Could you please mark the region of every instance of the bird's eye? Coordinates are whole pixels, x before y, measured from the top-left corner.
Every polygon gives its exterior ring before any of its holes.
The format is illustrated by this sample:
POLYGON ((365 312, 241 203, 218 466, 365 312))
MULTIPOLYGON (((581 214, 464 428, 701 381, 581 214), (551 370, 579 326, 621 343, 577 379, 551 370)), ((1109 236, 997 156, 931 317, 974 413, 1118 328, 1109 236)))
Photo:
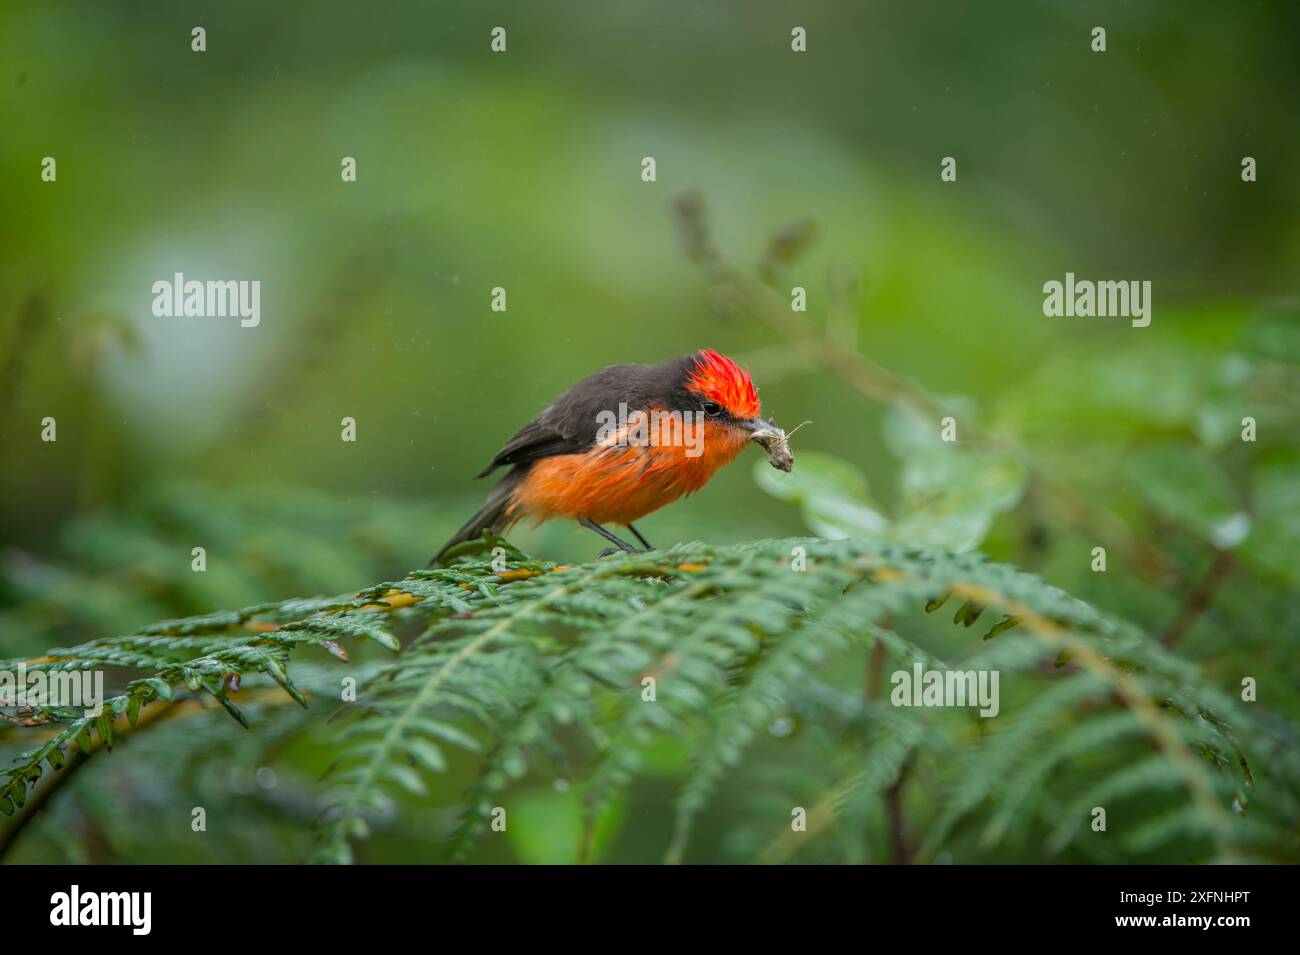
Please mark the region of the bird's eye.
POLYGON ((709 416, 717 416, 722 414, 723 410, 722 406, 714 402, 705 402, 703 406, 705 414, 709 416))

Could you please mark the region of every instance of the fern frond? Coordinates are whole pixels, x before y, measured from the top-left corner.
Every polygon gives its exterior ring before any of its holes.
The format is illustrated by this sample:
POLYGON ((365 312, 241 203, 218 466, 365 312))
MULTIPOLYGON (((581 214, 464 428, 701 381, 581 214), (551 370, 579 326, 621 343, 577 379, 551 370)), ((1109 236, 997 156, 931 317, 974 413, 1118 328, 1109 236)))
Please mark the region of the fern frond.
MULTIPOLYGON (((342 862, 404 800, 427 800, 451 778, 473 777, 454 800, 459 816, 451 844, 471 850, 508 814, 513 788, 529 779, 576 778, 587 823, 575 857, 589 859, 594 822, 643 775, 648 748, 669 744, 691 764, 680 780, 667 858, 684 859, 696 820, 735 767, 759 744, 812 767, 831 735, 852 754, 802 776, 800 799, 812 798, 808 831, 770 835, 785 824, 767 815, 785 797, 773 790, 752 829, 767 832, 765 859, 782 860, 817 844, 822 855, 845 844, 816 838, 842 822, 866 825, 875 799, 909 772, 943 775, 927 789, 934 813, 923 855, 962 844, 963 826, 978 817, 979 846, 996 845, 1013 827, 1103 858, 1117 849, 1078 837, 1090 801, 1159 791, 1162 800, 1123 834, 1132 849, 1161 847, 1172 833, 1193 833, 1224 856, 1240 849, 1249 830, 1228 805, 1241 806, 1260 761, 1246 752, 1259 745, 1269 778, 1294 774, 1289 725, 1256 718, 1184 661, 1135 630, 1031 576, 980 558, 868 541, 797 539, 718 548, 690 544, 667 552, 623 555, 572 568, 519 559, 497 564, 473 558, 343 596, 299 599, 160 623, 133 633, 54 651, 28 667, 144 671, 112 697, 101 719, 49 709, 34 715, 59 728, 5 771, 0 808, 19 808, 45 766, 58 769, 71 742, 88 751, 163 701, 191 696, 214 700, 243 723, 249 691, 259 682, 313 708, 336 694, 326 673, 348 657, 344 644, 377 643, 388 655, 347 670, 358 682, 356 701, 335 701, 328 710, 343 716, 332 744, 337 755, 320 791, 319 859, 342 862), (1017 675, 1005 684, 1004 719, 984 721, 963 710, 909 710, 844 692, 830 679, 846 654, 878 643, 899 665, 949 669, 922 637, 943 594, 959 601, 953 639, 968 646, 960 665, 1017 675), (291 677, 304 644, 330 653, 303 671, 313 673, 305 693, 291 677), (787 737, 762 731, 792 719, 812 730, 787 737), (806 569, 794 568, 795 547, 806 557, 806 569)), ((1294 800, 1274 799, 1251 826, 1265 832, 1295 810, 1294 800)), ((321 722, 284 720, 285 732, 321 722)))

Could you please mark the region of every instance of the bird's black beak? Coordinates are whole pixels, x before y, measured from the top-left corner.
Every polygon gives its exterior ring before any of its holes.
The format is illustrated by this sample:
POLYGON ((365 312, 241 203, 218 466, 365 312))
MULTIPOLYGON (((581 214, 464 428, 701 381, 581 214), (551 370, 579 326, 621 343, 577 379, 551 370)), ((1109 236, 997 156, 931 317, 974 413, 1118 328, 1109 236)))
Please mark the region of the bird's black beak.
POLYGON ((739 421, 740 426, 751 432, 750 439, 764 448, 769 453, 769 462, 773 467, 786 472, 793 471, 793 456, 789 449, 785 432, 771 422, 756 417, 739 421))

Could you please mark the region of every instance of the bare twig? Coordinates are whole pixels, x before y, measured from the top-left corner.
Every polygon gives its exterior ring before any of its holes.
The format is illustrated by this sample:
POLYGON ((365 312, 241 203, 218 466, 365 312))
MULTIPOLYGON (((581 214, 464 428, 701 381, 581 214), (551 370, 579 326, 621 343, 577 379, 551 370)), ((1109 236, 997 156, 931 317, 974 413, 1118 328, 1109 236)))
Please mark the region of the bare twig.
POLYGON ((912 750, 908 755, 899 772, 897 779, 883 794, 886 810, 893 864, 905 865, 910 863, 910 853, 907 842, 906 825, 902 801, 902 791, 912 768, 916 751, 912 750))
POLYGON ((1215 559, 1187 596, 1177 615, 1161 636, 1160 642, 1167 647, 1172 647, 1182 639, 1209 605, 1216 591, 1231 569, 1234 563, 1232 553, 1226 550, 1221 550, 1216 553, 1215 559))

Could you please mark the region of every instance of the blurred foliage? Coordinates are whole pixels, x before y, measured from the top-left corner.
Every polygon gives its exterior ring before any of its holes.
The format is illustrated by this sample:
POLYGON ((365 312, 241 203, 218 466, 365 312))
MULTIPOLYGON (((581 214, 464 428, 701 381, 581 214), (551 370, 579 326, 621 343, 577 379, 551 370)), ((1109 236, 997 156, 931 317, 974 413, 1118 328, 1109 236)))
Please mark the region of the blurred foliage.
MULTIPOLYGON (((1037 574, 1147 636, 1141 647, 1202 693, 1238 696, 1243 677, 1259 680, 1260 702, 1235 704, 1230 731, 1257 777, 1253 796, 1228 783, 1231 743, 1203 752, 1223 804, 1247 798, 1226 839, 1215 836, 1129 709, 1069 665, 1022 668, 997 720, 893 709, 878 698, 885 672, 870 637, 894 633, 889 660, 972 660, 1024 639, 1019 626, 972 650, 979 634, 919 612, 856 620, 853 636, 796 682, 764 694, 768 727, 731 720, 728 703, 762 675, 762 654, 719 675, 686 725, 718 722, 749 743, 740 765, 703 785, 727 741, 661 732, 635 742, 638 771, 608 777, 605 810, 593 824, 585 799, 592 779, 535 761, 506 790, 519 812, 508 839, 474 842, 477 861, 573 861, 657 860, 676 845, 685 859, 882 860, 908 858, 1005 861, 1204 859, 1228 849, 1295 861, 1294 744, 1300 713, 1300 300, 1300 149, 1295 3, 1065 6, 1036 0, 999 5, 817 4, 799 12, 810 52, 789 54, 789 5, 632 4, 436 6, 410 1, 313 13, 243 0, 183 10, 152 0, 0 9, 0 163, 8 228, 0 239, 0 655, 20 660, 228 607, 268 607, 304 594, 347 594, 376 580, 403 581, 482 500, 472 477, 512 431, 572 382, 601 366, 719 347, 752 367, 768 414, 796 434, 794 473, 738 466, 642 525, 651 540, 730 544, 812 532, 856 552, 927 546, 947 556, 975 550, 1037 574), (174 273, 262 280, 262 325, 153 318, 150 285, 174 273), (1153 281, 1152 326, 1042 316, 1040 288, 1064 275, 1153 281), (1068 830, 1083 798, 1129 799, 1142 822, 1104 843, 1068 830), (792 803, 835 808, 834 821, 804 843, 773 840, 792 803), (489 54, 488 31, 507 25, 509 53, 489 54), (1108 53, 1087 50, 1096 23, 1108 27, 1108 53), (193 25, 209 29, 208 53, 189 52, 193 25), (358 182, 339 181, 341 157, 357 157, 358 182), (1240 181, 1241 156, 1258 159, 1259 181, 1240 181), (958 158, 958 182, 939 181, 944 155, 958 158), (40 181, 42 157, 58 158, 58 182, 40 181), (794 285, 808 290, 808 313, 789 310, 794 285), (338 440, 343 416, 358 421, 357 443, 338 440), (508 312, 488 308, 496 285, 509 289, 508 312), (639 179, 645 155, 657 157, 658 182, 639 179), (58 420, 58 442, 39 440, 45 417, 58 420), (207 572, 191 571, 193 547, 207 549, 207 572), (949 415, 958 441, 938 438, 949 415)), ((319 850, 308 825, 329 807, 315 782, 339 749, 264 671, 250 672, 237 706, 255 730, 245 734, 208 691, 181 689, 174 713, 65 782, 5 857, 30 861, 293 861, 319 850), (187 808, 209 807, 212 839, 193 838, 187 808)), ((367 813, 366 860, 448 858, 485 758, 451 748, 445 769, 367 813)), ((599 547, 588 534, 549 524, 511 535, 524 553, 584 565, 599 547)), ((309 698, 338 690, 335 660, 294 662, 294 684, 309 698)), ((359 678, 391 667, 386 648, 342 639, 359 678)), ((0 756, 30 748, 31 732, 0 723, 0 756)), ((152 671, 124 665, 118 692, 152 671)))
MULTIPOLYGON (((264 749, 238 755, 262 764, 297 737, 334 754, 321 787, 294 785, 297 821, 314 817, 321 861, 349 862, 378 826, 403 831, 407 812, 445 805, 429 855, 451 859, 495 857, 504 842, 519 861, 598 861, 617 852, 634 782, 664 774, 677 785, 671 836, 660 850, 667 862, 691 859, 696 825, 737 770, 780 762, 791 771, 758 802, 770 807, 777 791, 790 800, 781 811, 753 807, 732 814, 720 853, 738 861, 870 861, 886 838, 867 809, 910 771, 927 797, 912 819, 927 832, 918 858, 959 850, 977 858, 1032 844, 1098 861, 1153 856, 1183 861, 1294 860, 1300 853, 1293 826, 1300 773, 1292 727, 1261 719, 1152 640, 1035 578, 983 559, 890 544, 794 539, 718 549, 697 545, 564 567, 531 561, 463 561, 340 597, 290 601, 165 622, 128 635, 52 651, 27 666, 47 673, 105 668, 149 674, 126 682, 98 717, 35 705, 23 715, 44 737, 5 771, 0 810, 15 817, 2 849, 38 805, 98 749, 138 736, 209 773, 224 754, 203 736, 146 734, 157 723, 213 720, 207 698, 248 728, 245 704, 262 711, 276 685, 307 714, 254 729, 264 749), (863 647, 942 672, 950 666, 878 619, 909 620, 909 630, 955 595, 962 601, 952 621, 968 631, 989 610, 1000 616, 958 669, 999 671, 1013 719, 989 732, 969 709, 893 708, 870 683, 861 691, 832 663, 863 647), (307 645, 337 657, 335 687, 318 665, 306 667, 312 700, 294 681, 290 656, 307 645), (395 654, 356 671, 345 646, 367 639, 395 654), (1087 830, 1091 807, 1101 803, 1123 823, 1101 840, 1087 830), (843 814, 858 837, 851 851, 831 837, 843 814), (667 764, 652 753, 667 744, 680 750, 667 764), (791 829, 791 814, 803 810, 809 828, 791 829)), ((184 805, 154 805, 173 831, 191 814, 184 805)), ((277 789, 278 773, 264 765, 251 774, 256 786, 277 789)), ((76 785, 102 805, 106 786, 94 775, 76 785)), ((148 857, 160 848, 147 842, 133 850, 148 857)), ((192 838, 210 853, 206 828, 192 838)), ((263 808, 281 813, 283 795, 263 808)))

